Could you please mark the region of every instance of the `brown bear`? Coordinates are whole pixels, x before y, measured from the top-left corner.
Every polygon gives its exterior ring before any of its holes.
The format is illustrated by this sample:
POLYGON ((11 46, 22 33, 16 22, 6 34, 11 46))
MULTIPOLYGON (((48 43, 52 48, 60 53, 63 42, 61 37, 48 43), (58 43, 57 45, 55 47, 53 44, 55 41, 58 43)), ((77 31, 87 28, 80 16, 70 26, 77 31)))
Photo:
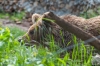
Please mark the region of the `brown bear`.
POLYGON ((24 38, 26 42, 29 38, 29 41, 34 40, 38 42, 39 43, 49 45, 52 43, 54 43, 55 46, 64 48, 65 47, 70 45, 74 43, 73 42, 72 38, 73 38, 71 33, 70 33, 67 31, 63 29, 55 23, 53 22, 48 21, 50 20, 43 20, 42 15, 38 14, 33 14, 32 17, 33 25, 29 28, 27 33, 23 36, 23 40, 24 38))
POLYGON ((80 28, 84 31, 93 35, 93 36, 97 36, 100 35, 100 16, 94 17, 89 19, 81 18, 83 17, 78 17, 74 15, 67 15, 60 17, 62 18, 67 22, 80 28))
MULTIPOLYGON (((27 33, 23 36, 24 39, 28 39, 26 37, 26 35, 29 36, 30 41, 31 40, 35 40, 40 43, 47 42, 51 42, 50 40, 50 36, 49 37, 48 39, 48 35, 50 35, 54 37, 51 38, 54 39, 55 43, 59 44, 58 43, 62 46, 66 46, 66 44, 71 43, 73 43, 72 38, 72 34, 63 29, 55 23, 53 22, 51 22, 47 20, 48 21, 43 20, 42 15, 38 14, 33 14, 32 17, 33 24, 29 29, 27 33)), ((95 36, 98 36, 100 33, 99 27, 100 29, 99 24, 100 26, 100 16, 88 19, 82 18, 83 17, 79 17, 72 15, 66 15, 59 17, 65 20, 65 21, 75 25, 79 27, 79 28, 83 28, 81 29, 89 33, 90 33, 95 36)))

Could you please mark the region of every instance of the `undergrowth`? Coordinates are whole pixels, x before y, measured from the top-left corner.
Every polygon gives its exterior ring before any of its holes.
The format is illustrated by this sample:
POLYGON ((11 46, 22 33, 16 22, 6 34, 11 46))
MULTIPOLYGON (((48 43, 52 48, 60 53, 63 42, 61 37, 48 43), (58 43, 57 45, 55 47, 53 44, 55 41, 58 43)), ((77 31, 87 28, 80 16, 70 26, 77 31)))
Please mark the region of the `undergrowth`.
POLYGON ((17 12, 9 13, 1 12, 0 14, 0 18, 3 19, 4 18, 8 18, 14 21, 18 21, 22 20, 25 15, 25 12, 23 11, 21 12, 19 12, 15 13, 17 12))
MULTIPOLYGON (((60 54, 55 51, 56 50, 52 47, 48 49, 48 48, 42 46, 38 46, 38 47, 35 45, 31 47, 27 47, 23 44, 22 46, 21 43, 16 39, 15 38, 15 37, 20 35, 23 34, 24 33, 17 29, 12 30, 14 29, 9 30, 11 29, 8 28, 0 28, 0 66, 91 66, 92 50, 93 48, 89 50, 91 50, 88 54, 88 51, 86 47, 85 47, 83 43, 82 44, 79 48, 79 46, 76 46, 71 54, 66 51, 63 53, 65 53, 64 57, 60 57, 60 54), (21 34, 17 33, 15 33, 16 31, 21 33, 21 34), (51 49, 53 50, 50 50, 51 49)), ((73 39, 76 45, 78 44, 76 40, 76 37, 73 38, 73 39)), ((53 41, 52 39, 51 41, 53 41)))
POLYGON ((98 16, 100 15, 100 6, 97 10, 89 9, 89 10, 85 12, 80 14, 80 16, 87 19, 98 16))

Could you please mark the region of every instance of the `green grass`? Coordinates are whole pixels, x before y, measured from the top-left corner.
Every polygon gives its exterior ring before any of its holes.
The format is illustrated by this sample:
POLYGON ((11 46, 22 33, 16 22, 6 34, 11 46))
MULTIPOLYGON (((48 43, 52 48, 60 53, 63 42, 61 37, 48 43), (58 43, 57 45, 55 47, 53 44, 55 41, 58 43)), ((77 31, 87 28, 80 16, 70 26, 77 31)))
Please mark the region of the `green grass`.
MULTIPOLYGON (((24 34, 24 32, 18 29, 14 28, 0 28, 0 66, 91 66, 92 50, 88 55, 87 51, 88 51, 86 47, 85 47, 83 43, 81 47, 80 45, 80 49, 78 46, 74 48, 75 49, 73 51, 71 56, 70 53, 66 52, 65 53, 64 57, 61 58, 59 53, 58 55, 53 47, 52 47, 54 44, 51 44, 52 45, 49 49, 41 46, 38 46, 38 47, 34 45, 33 47, 27 47, 23 45, 21 45, 21 43, 16 40, 15 37, 19 36, 24 34), (50 50, 51 49, 53 50, 50 50)), ((75 36, 73 40, 76 42, 77 45, 76 38, 75 36)), ((51 41, 53 41, 53 43, 55 42, 54 41, 52 37, 51 41)))
POLYGON ((99 6, 98 10, 94 11, 93 9, 89 9, 88 11, 81 14, 79 15, 82 17, 87 19, 98 16, 100 15, 100 8, 99 6), (96 11, 97 11, 97 12, 96 13, 96 11))
POLYGON ((7 18, 8 18, 14 21, 18 21, 22 20, 25 15, 25 12, 21 11, 23 12, 15 13, 16 12, 12 13, 8 13, 2 12, 0 14, 0 19, 7 18))
MULTIPOLYGON (((46 48, 41 45, 42 46, 37 46, 35 45, 31 47, 27 47, 24 45, 25 43, 23 45, 19 42, 18 41, 16 38, 25 34, 25 32, 16 27, 11 27, 7 28, 0 28, 0 66, 92 66, 91 62, 92 56, 93 46, 92 48, 90 47, 87 48, 82 41, 81 45, 82 44, 79 48, 78 44, 77 39, 74 35, 73 40, 76 46, 71 54, 66 51, 63 53, 65 54, 64 57, 59 57, 62 55, 56 52, 60 52, 61 51, 57 51, 56 48, 55 43, 54 45, 54 40, 53 36, 49 35, 48 34, 49 39, 46 39, 51 41, 50 44, 50 48, 46 48)), ((0 13, 0 18, 3 18, 8 17, 12 20, 20 20, 18 21, 22 20, 22 19, 25 14, 26 13, 22 12, 20 13, 15 13, 11 14, 5 13, 0 13)), ((92 16, 90 15, 92 17, 96 16, 96 14, 91 12, 88 12, 92 14, 92 16)), ((81 15, 82 17, 86 18, 86 14, 85 13, 81 15)), ((48 22, 48 19, 44 19, 47 20, 48 22)), ((64 41, 64 39, 61 40, 64 41)), ((49 21, 51 21, 50 19, 49 21)), ((62 36, 62 33, 61 34, 62 36)))
POLYGON ((15 27, 13 27, 13 28, 9 26, 8 29, 9 27, 10 31, 14 36, 14 38, 16 38, 25 34, 26 32, 25 31, 20 29, 21 28, 15 27))

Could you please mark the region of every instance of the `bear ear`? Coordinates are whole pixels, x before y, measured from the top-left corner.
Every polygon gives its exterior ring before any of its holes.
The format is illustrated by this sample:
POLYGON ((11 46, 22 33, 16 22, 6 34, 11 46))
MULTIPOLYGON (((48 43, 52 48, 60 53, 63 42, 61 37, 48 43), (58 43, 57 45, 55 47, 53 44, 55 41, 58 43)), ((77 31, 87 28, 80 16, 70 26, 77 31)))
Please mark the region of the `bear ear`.
POLYGON ((41 16, 41 14, 38 14, 36 13, 32 15, 32 20, 33 24, 37 22, 37 21, 41 16))

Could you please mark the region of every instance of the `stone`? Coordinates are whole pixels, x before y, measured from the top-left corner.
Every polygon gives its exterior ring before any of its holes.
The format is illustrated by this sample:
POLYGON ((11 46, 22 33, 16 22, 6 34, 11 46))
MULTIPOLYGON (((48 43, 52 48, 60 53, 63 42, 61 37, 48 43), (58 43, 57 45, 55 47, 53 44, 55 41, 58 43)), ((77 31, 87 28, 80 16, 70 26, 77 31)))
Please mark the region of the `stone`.
POLYGON ((96 65, 99 66, 100 64, 100 55, 99 54, 95 54, 97 55, 93 56, 91 62, 92 60, 92 65, 96 65))
POLYGON ((34 13, 38 13, 43 14, 44 12, 51 11, 57 14, 58 15, 57 13, 63 9, 63 10, 67 10, 65 13, 73 14, 78 15, 85 12, 87 9, 87 11, 91 9, 95 11, 94 12, 98 13, 97 12, 96 10, 98 9, 98 8, 100 4, 100 0, 0 0, 0 10, 3 11, 9 12, 9 13, 17 11, 17 12, 21 12, 24 8, 25 12, 28 12, 32 14, 34 13), (42 8, 39 8, 40 7, 42 8), (39 11, 40 10, 42 11, 39 11))

